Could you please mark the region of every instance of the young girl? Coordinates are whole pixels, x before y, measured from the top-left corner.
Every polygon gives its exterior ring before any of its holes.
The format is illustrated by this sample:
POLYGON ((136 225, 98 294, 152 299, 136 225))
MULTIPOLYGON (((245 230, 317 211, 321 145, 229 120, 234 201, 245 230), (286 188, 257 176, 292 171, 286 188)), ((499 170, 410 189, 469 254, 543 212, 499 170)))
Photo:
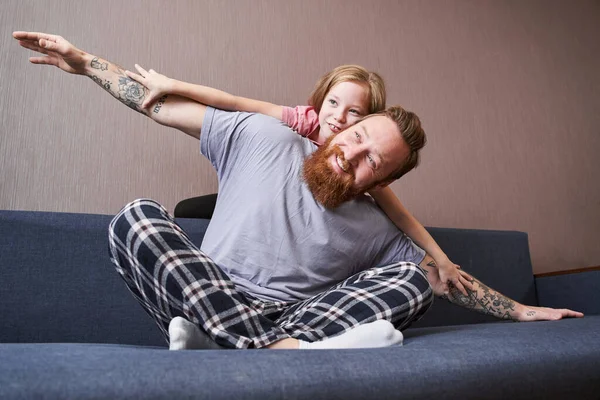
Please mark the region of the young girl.
MULTIPOLYGON (((141 108, 146 108, 166 94, 173 94, 189 98, 206 105, 225 110, 261 113, 281 120, 301 135, 319 145, 325 142, 328 137, 350 127, 366 115, 381 111, 385 108, 386 97, 385 88, 382 78, 377 74, 355 65, 345 65, 337 67, 319 79, 308 101, 309 106, 287 107, 252 99, 237 96, 215 89, 171 79, 152 70, 147 71, 136 64, 139 75, 127 70, 126 75, 145 86, 150 91, 141 108)), ((395 225, 434 258, 442 282, 450 282, 466 296, 468 295, 459 278, 459 266, 451 262, 427 231, 407 210, 389 187, 369 191, 370 194, 395 225)))

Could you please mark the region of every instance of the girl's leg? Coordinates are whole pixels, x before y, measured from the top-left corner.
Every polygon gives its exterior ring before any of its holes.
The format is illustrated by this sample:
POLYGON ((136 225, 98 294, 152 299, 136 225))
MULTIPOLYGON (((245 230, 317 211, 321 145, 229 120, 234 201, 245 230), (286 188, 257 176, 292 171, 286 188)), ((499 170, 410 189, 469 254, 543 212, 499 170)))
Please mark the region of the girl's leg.
POLYGON ((236 289, 234 284, 227 276, 208 256, 198 249, 162 206, 152 200, 142 199, 133 202, 124 207, 111 222, 109 230, 109 244, 111 260, 133 294, 155 321, 168 341, 168 323, 176 316, 182 317, 199 326, 220 346, 231 348, 263 347, 290 336, 268 317, 276 318, 285 307, 285 303, 266 306, 263 302, 253 299, 236 289))

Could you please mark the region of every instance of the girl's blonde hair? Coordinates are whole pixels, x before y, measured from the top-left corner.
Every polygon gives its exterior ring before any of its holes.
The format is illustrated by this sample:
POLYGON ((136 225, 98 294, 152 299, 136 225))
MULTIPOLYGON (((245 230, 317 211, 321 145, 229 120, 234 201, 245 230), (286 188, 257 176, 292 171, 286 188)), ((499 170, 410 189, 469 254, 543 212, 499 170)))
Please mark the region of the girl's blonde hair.
POLYGON ((308 100, 308 104, 314 107, 316 112, 319 113, 326 96, 331 89, 337 84, 341 82, 355 82, 361 84, 366 84, 369 90, 369 107, 368 114, 379 112, 385 109, 386 99, 386 94, 384 82, 380 75, 374 72, 371 72, 360 66, 356 65, 342 65, 325 74, 319 79, 308 100))

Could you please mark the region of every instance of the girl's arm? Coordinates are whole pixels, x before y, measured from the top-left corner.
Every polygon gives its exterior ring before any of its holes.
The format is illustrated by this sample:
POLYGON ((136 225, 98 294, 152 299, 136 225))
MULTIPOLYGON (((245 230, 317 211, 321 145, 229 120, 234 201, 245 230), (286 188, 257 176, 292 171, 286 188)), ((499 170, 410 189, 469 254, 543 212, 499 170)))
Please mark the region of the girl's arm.
POLYGON ((237 96, 209 87, 187 83, 169 78, 151 69, 147 71, 137 64, 135 66, 139 74, 128 71, 124 71, 128 77, 147 88, 148 92, 146 98, 140 106, 144 111, 151 105, 162 99, 168 94, 190 99, 202 104, 229 111, 241 111, 258 113, 270 116, 282 121, 299 134, 319 143, 323 142, 324 138, 318 137, 319 127, 318 115, 313 107, 299 107, 293 108, 285 107, 267 102, 237 96))
POLYGON ((447 256, 419 221, 407 210, 389 187, 370 191, 369 193, 394 224, 415 242, 418 246, 422 248, 434 259, 434 263, 439 269, 442 282, 447 282, 449 279, 462 293, 467 294, 462 283, 459 280, 460 276, 458 272, 459 266, 454 265, 447 256))
POLYGON ((150 92, 146 101, 142 104, 142 108, 146 107, 154 103, 154 101, 167 94, 172 94, 188 98, 209 106, 229 111, 239 111, 259 113, 273 117, 282 120, 282 106, 262 101, 236 96, 220 90, 200 85, 193 84, 169 78, 151 69, 147 71, 137 64, 135 66, 139 73, 139 75, 129 71, 126 71, 127 76, 135 80, 148 88, 150 92))

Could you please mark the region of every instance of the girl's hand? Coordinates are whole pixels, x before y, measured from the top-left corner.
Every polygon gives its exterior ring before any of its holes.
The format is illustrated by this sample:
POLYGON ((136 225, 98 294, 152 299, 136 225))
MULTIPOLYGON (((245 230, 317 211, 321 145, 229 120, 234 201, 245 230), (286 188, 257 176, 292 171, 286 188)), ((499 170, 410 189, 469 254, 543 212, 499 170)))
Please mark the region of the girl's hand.
POLYGON ((444 283, 444 290, 447 294, 449 290, 449 283, 453 286, 457 288, 463 295, 468 296, 466 288, 470 290, 475 290, 472 284, 469 280, 464 278, 460 272, 461 267, 448 259, 441 263, 437 263, 438 268, 439 272, 440 281, 444 283))
POLYGON ((139 73, 139 75, 130 71, 125 71, 127 76, 141 84, 147 88, 149 92, 141 107, 145 109, 156 102, 162 96, 172 91, 173 80, 151 69, 147 71, 137 64, 135 64, 135 67, 139 73))

